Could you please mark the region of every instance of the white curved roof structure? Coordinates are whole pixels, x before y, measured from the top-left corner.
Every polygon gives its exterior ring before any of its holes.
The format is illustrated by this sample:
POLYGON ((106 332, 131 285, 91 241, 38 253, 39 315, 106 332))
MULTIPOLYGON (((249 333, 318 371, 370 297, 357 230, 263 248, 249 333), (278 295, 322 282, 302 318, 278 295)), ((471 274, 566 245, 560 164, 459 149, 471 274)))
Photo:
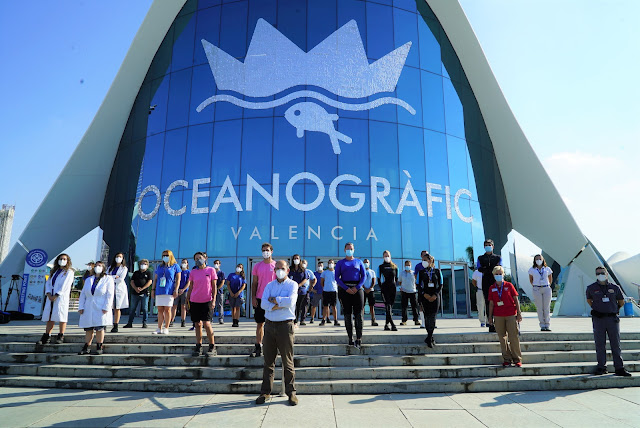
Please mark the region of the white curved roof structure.
MULTIPOLYGON (((565 285, 564 294, 556 305, 555 314, 578 315, 583 313, 584 287, 594 280, 594 268, 601 262, 576 223, 531 147, 513 114, 495 78, 479 43, 459 3, 452 0, 425 0, 439 20, 456 52, 477 100, 494 148, 504 187, 514 229, 539 246, 563 266, 574 265, 580 273, 575 281, 565 285), (544 208, 528 197, 533 181, 548 198, 544 208)), ((20 245, 15 245, 0 268, 0 275, 6 276, 21 272, 27 249, 42 248, 51 255, 57 254, 99 225, 103 201, 116 152, 131 108, 153 58, 165 35, 186 0, 155 0, 131 45, 122 65, 97 114, 67 164, 19 238, 20 245), (73 204, 76 194, 84 195, 84 210, 66 210, 64 216, 58 215, 59 207, 73 204), (91 160, 97 157, 105 161, 98 166, 91 160)))

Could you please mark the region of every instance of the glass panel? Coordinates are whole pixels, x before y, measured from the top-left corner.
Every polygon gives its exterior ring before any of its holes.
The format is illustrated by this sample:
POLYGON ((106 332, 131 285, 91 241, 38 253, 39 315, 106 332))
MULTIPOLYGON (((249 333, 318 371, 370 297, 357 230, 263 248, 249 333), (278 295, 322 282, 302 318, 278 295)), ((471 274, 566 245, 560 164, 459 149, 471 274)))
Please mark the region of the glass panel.
POLYGON ((192 71, 190 68, 170 74, 171 75, 169 91, 168 108, 166 126, 166 130, 182 127, 188 124, 190 97, 190 92, 192 71))
POLYGON ((454 271, 456 292, 456 303, 457 317, 465 317, 468 315, 467 304, 467 295, 466 295, 469 285, 467 281, 466 271, 467 267, 463 265, 454 265, 453 267, 454 271))
POLYGON ((171 66, 172 71, 180 70, 189 67, 193 65, 194 42, 195 30, 195 13, 179 17, 175 21, 175 39, 173 47, 172 63, 171 66))
POLYGON ((440 265, 441 272, 443 280, 443 286, 441 296, 441 300, 442 310, 445 315, 454 315, 454 305, 453 282, 453 273, 450 265, 440 265))

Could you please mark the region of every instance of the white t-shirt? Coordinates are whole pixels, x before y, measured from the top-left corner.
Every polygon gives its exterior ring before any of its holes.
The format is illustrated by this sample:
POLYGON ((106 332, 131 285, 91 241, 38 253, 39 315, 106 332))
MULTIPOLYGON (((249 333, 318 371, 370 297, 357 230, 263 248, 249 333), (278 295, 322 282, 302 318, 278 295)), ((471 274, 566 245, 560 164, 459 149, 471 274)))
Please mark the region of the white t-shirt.
POLYGON ((472 280, 476 280, 476 284, 479 290, 480 289, 481 291, 482 287, 482 278, 483 274, 480 271, 476 270, 475 270, 472 275, 472 280))
POLYGON ((399 281, 401 285, 401 290, 407 293, 413 293, 417 292, 416 285, 416 281, 415 277, 411 271, 402 271, 399 276, 399 281))
POLYGON ((544 286, 549 285, 548 277, 553 274, 552 268, 548 267, 543 267, 539 269, 535 267, 529 268, 528 274, 533 277, 533 282, 532 282, 534 286, 544 286))

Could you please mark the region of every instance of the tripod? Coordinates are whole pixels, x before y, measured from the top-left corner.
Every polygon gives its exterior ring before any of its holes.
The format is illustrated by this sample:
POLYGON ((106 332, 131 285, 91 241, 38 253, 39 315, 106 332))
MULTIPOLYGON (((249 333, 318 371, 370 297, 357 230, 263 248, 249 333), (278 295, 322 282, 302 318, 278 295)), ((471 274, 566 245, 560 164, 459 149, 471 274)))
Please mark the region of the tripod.
MULTIPOLYGON (((9 288, 7 298, 6 298, 3 310, 6 312, 10 298, 14 290, 19 296, 19 284, 18 282, 23 278, 19 275, 12 275, 10 285, 9 283, 9 288)), ((0 293, 1 291, 1 282, 0 284, 0 293)), ((1 280, 2 276, 1 278, 0 276, 0 282, 1 280)))

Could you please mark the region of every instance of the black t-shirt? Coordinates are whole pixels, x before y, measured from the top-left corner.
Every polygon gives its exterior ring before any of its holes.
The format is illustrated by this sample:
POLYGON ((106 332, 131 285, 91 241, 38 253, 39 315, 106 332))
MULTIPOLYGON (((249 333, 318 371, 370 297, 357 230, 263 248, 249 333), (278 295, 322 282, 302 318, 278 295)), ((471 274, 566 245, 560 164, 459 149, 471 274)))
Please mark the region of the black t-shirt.
POLYGON ((441 274, 439 269, 424 269, 419 272, 418 275, 417 287, 419 296, 426 312, 431 313, 437 312, 439 306, 439 294, 442 289, 441 278, 441 274), (438 296, 436 300, 432 302, 427 301, 424 297, 424 293, 430 296, 438 296), (429 283, 433 283, 433 287, 429 287, 429 283))
POLYGON ((488 254, 484 254, 479 256, 477 265, 478 271, 483 274, 482 281, 482 289, 488 291, 491 286, 495 283, 495 279, 493 275, 493 268, 501 264, 501 257, 495 254, 488 254))
POLYGON ((378 275, 381 281, 380 285, 386 287, 396 287, 398 280, 398 271, 397 267, 393 267, 392 263, 385 263, 379 265, 379 271, 378 275))
MULTIPOLYGON (((143 272, 139 270, 134 272, 131 279, 136 287, 144 287, 148 282, 152 280, 152 272, 148 269, 143 272)), ((150 286, 145 289, 139 293, 134 289, 132 289, 132 293, 138 295, 148 295, 150 286)))

